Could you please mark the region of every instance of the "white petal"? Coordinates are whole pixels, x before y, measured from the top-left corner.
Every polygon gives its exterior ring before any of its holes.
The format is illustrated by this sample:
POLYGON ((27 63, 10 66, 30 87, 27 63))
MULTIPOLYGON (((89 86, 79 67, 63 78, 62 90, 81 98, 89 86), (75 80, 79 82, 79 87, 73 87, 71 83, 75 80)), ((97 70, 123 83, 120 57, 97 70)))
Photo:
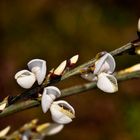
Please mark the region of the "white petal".
POLYGON ((57 87, 53 86, 48 86, 47 88, 46 86, 47 94, 51 96, 53 100, 54 100, 59 97, 61 96, 61 92, 57 87))
POLYGON ((113 73, 115 69, 116 65, 115 61, 112 55, 108 53, 107 53, 104 55, 95 62, 95 67, 94 74, 96 74, 96 75, 102 72, 108 72, 113 73))
POLYGON ((29 64, 27 64, 29 68, 36 76, 38 84, 41 85, 45 78, 47 69, 46 66, 46 61, 41 59, 34 59, 29 62, 27 63, 29 64))
POLYGON ((55 103, 54 101, 50 108, 51 113, 53 121, 60 124, 66 124, 70 123, 75 116, 75 112, 73 107, 65 101, 56 101, 55 103), (62 107, 66 107, 68 109, 66 109, 62 107))
POLYGON ((78 61, 79 55, 76 55, 71 58, 70 59, 70 65, 72 65, 76 63, 78 61))
POLYGON ((66 67, 67 61, 66 60, 64 61, 54 70, 54 74, 57 75, 61 75, 65 69, 66 67))
POLYGON ((53 101, 53 100, 50 95, 47 94, 47 90, 45 87, 44 89, 41 100, 41 106, 44 113, 46 113, 50 107, 53 101))
POLYGON ((49 135, 53 135, 58 133, 63 129, 64 125, 55 123, 51 123, 48 128, 46 134, 49 135))
POLYGON ((0 138, 6 136, 10 129, 10 126, 7 126, 7 127, 0 131, 0 138))
POLYGON ((112 75, 106 74, 107 73, 102 73, 98 75, 97 87, 103 91, 109 93, 113 93, 117 91, 118 91, 118 86, 116 78, 112 75))
POLYGON ((22 70, 18 72, 17 72, 15 76, 15 80, 16 79, 18 84, 22 87, 26 89, 27 89, 31 88, 34 83, 35 83, 36 79, 34 74, 27 70, 22 70))

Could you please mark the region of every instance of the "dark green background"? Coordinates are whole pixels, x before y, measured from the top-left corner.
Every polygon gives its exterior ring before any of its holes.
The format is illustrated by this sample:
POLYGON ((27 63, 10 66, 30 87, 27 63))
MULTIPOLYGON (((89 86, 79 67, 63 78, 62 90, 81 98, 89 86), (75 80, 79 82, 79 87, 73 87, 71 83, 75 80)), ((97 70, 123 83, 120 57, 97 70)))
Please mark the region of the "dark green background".
MULTIPOLYGON (((94 57, 99 51, 110 51, 121 46, 130 41, 136 38, 137 23, 140 11, 140 1, 132 0, 97 0, 99 1, 83 0, 21 0, 0 0, 0 47, 1 51, 0 58, 0 99, 8 95, 15 95, 25 91, 19 87, 14 79, 14 74, 18 71, 27 67, 27 62, 34 58, 38 58, 45 59, 47 62, 48 70, 59 65, 60 62, 78 53, 80 56, 78 64, 80 64, 94 57)), ((65 126, 64 130, 56 136, 48 137, 46 139, 89 140, 140 140, 140 80, 130 80, 119 84, 119 92, 112 94, 106 94, 98 90, 93 90, 80 95, 64 98, 73 105, 76 111, 76 119, 70 124, 65 126)), ((17 129, 26 122, 34 118, 39 118, 40 122, 44 122, 51 121, 50 114, 51 113, 43 114, 40 107, 28 110, 0 119, 0 126, 1 129, 11 124, 13 130, 17 129)), ((127 56, 122 56, 116 59, 117 66, 117 70, 123 69, 139 62, 139 56, 127 56)), ((86 82, 86 81, 77 76, 60 83, 58 86, 62 89, 74 85, 86 82)))

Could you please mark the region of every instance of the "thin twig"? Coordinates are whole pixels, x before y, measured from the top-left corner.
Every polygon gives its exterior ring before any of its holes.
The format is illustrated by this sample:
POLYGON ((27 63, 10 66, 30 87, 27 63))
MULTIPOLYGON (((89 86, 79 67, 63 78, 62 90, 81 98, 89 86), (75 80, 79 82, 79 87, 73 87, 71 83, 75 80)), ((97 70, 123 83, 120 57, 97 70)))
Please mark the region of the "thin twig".
MULTIPOLYGON (((31 108, 36 107, 40 105, 40 102, 41 98, 39 98, 35 100, 30 100, 32 99, 25 101, 23 101, 19 103, 11 105, 4 110, 4 111, 0 113, 0 117, 4 117, 17 112, 25 110, 31 108)), ((62 90, 62 94, 60 98, 73 95, 77 94, 82 93, 85 91, 89 91, 88 90, 96 88, 96 83, 92 82, 89 83, 88 83, 81 85, 75 86, 62 90)), ((123 74, 120 75, 116 74, 116 78, 117 78, 119 82, 131 79, 140 78, 140 71, 137 71, 135 72, 123 74)))

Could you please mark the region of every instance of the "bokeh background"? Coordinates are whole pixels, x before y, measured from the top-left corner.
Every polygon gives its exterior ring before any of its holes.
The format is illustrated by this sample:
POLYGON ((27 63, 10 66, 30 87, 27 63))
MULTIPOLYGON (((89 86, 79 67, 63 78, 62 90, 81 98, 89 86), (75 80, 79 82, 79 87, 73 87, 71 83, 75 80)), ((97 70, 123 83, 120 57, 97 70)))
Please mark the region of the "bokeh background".
MULTIPOLYGON (((15 95, 20 93, 24 90, 19 87, 14 79, 14 76, 16 72, 27 67, 27 62, 34 58, 46 59, 49 71, 52 67, 56 67, 65 59, 67 59, 78 53, 80 57, 78 64, 81 64, 95 56, 98 52, 106 50, 106 51, 110 51, 121 46, 130 41, 136 38, 137 22, 140 15, 139 14, 140 1, 136 0, 97 0, 99 1, 91 0, 29 0, 31 1, 25 0, 0 0, 0 47, 1 51, 0 58, 0 101, 7 95, 15 95)), ((46 138, 51 140, 55 139, 68 140, 74 139, 81 140, 140 140, 140 81, 140 80, 130 80, 119 84, 119 92, 112 94, 106 94, 98 90, 92 90, 79 95, 64 98, 73 105, 76 111, 76 119, 70 124, 65 126, 64 130, 56 136, 48 137, 46 138)), ((0 119, 0 130, 8 125, 12 125, 12 131, 19 128, 20 126, 34 118, 38 118, 42 122, 51 121, 50 117, 50 113, 43 114, 40 107, 28 110, 0 119)), ((127 55, 116 58, 117 66, 117 71, 135 64, 139 63, 140 57, 136 56, 130 56, 127 55)), ((79 77, 81 76, 76 76, 61 82, 58 86, 62 89, 74 85, 87 82, 79 77)))

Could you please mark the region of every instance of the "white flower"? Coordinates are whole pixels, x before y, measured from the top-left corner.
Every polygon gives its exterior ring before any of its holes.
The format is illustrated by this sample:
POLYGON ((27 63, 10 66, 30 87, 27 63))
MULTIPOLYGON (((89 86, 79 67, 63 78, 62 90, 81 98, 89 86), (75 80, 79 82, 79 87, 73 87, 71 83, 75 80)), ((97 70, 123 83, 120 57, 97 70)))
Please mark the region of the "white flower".
POLYGON ((106 73, 101 73, 98 75, 97 86, 97 87, 103 91, 108 93, 112 93, 118 91, 118 86, 116 78, 112 75, 110 75, 106 73))
POLYGON ((114 72, 116 65, 115 61, 111 54, 107 53, 104 55, 100 58, 98 58, 100 59, 96 61, 95 64, 94 74, 97 75, 101 73, 101 72, 112 73, 114 72))
POLYGON ((35 75, 31 72, 27 70, 22 70, 18 72, 17 72, 15 76, 15 80, 16 79, 18 84, 22 87, 26 89, 31 88, 33 84, 34 84, 36 80, 35 75))
POLYGON ((35 59, 31 60, 29 63, 28 61, 28 65, 27 63, 29 69, 35 74, 38 84, 41 85, 45 78, 47 69, 46 66, 46 61, 39 59, 35 59))
POLYGON ((51 86, 47 87, 44 88, 41 100, 41 106, 44 113, 46 113, 55 99, 61 95, 61 92, 60 91, 57 87, 51 86))
POLYGON ((22 70, 16 73, 15 75, 15 79, 16 79, 18 84, 22 87, 26 89, 28 89, 32 87, 36 80, 37 80, 38 84, 41 85, 45 78, 46 74, 46 61, 39 59, 35 59, 31 60, 28 64, 28 68, 32 71, 31 72, 27 70, 22 70))
POLYGON ((74 117, 75 119, 75 111, 73 107, 68 103, 66 101, 60 100, 61 101, 57 101, 53 102, 50 108, 52 118, 54 122, 61 124, 67 124, 71 122, 74 117))
POLYGON ((110 75, 114 72, 116 65, 115 61, 111 54, 107 53, 105 54, 95 62, 95 67, 93 72, 86 73, 81 75, 84 79, 91 81, 96 81, 97 83, 97 87, 103 91, 109 93, 113 93, 117 91, 118 91, 118 86, 116 78, 112 75, 110 75))
POLYGON ((41 100, 41 106, 44 113, 45 113, 50 109, 53 121, 60 124, 65 124, 70 123, 75 116, 75 112, 73 107, 68 103, 67 102, 62 100, 58 101, 53 101, 57 98, 60 97, 61 93, 59 89, 58 88, 53 86, 49 86, 49 87, 44 88, 43 94, 41 100))

